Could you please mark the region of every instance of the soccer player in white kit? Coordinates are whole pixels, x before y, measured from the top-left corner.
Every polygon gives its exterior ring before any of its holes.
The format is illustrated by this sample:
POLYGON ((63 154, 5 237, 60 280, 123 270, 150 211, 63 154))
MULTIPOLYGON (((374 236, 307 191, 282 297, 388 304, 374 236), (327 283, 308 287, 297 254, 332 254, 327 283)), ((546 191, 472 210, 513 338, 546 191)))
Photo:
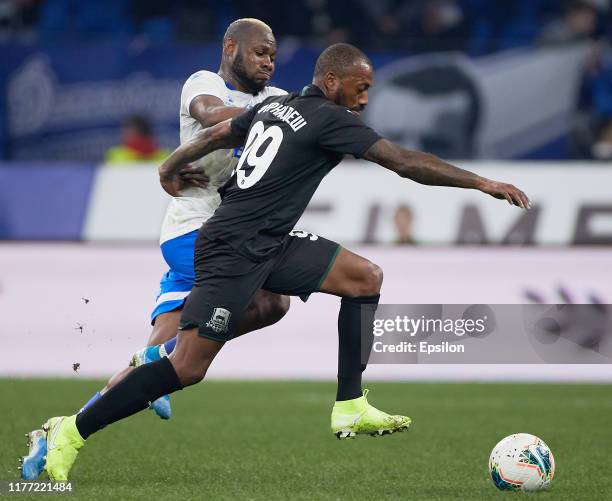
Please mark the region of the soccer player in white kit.
MULTIPOLYGON (((276 48, 272 30, 264 23, 255 19, 242 19, 232 23, 225 33, 221 67, 218 73, 200 70, 189 77, 182 89, 180 111, 180 143, 185 143, 198 131, 239 114, 271 96, 285 94, 284 90, 266 85, 273 73, 276 48)), ((148 345, 153 346, 172 340, 164 349, 169 353, 173 349, 181 310, 195 280, 193 261, 195 239, 198 230, 220 204, 220 197, 217 191, 229 178, 239 159, 240 149, 218 151, 196 162, 207 179, 206 186, 192 184, 198 179, 188 179, 180 197, 175 197, 170 201, 162 226, 160 242, 162 254, 170 269, 161 279, 160 290, 151 318, 154 327, 148 345)), ((241 326, 239 335, 275 323, 286 313, 290 298, 260 290, 250 308, 250 313, 241 326)), ((166 400, 162 399, 151 406, 162 417, 166 417, 166 400)), ((134 365, 147 361, 145 352, 138 352, 134 365)))
MULTIPOLYGON (((210 218, 220 203, 220 197, 216 190, 227 181, 236 165, 240 154, 240 150, 221 150, 205 157, 196 162, 208 179, 207 187, 188 185, 191 180, 186 179, 187 184, 180 197, 173 198, 168 206, 162 226, 160 242, 162 253, 171 270, 162 277, 158 298, 152 316, 152 322, 157 326, 160 321, 164 323, 163 327, 154 330, 151 337, 151 344, 159 344, 176 335, 177 317, 193 284, 193 251, 195 235, 204 222, 210 218), (170 312, 176 312, 171 321, 172 328, 166 329, 165 322, 167 317, 160 317, 170 312)), ((238 27, 249 26, 248 34, 256 33, 268 39, 268 45, 249 47, 257 59, 264 61, 260 67, 255 67, 253 76, 248 74, 246 57, 238 51, 228 71, 224 71, 223 63, 219 74, 208 71, 196 72, 188 78, 182 90, 180 112, 180 139, 182 144, 203 128, 211 126, 223 120, 237 115, 267 98, 274 95, 287 94, 284 90, 265 85, 273 70, 274 47, 272 33, 262 22, 254 20, 239 20, 231 24, 224 39, 224 61, 230 58, 230 49, 234 48, 232 34, 238 27), (241 85, 242 91, 235 86, 241 85)))
MULTIPOLYGON (((142 350, 135 354, 129 367, 114 375, 103 389, 95 394, 83 407, 81 411, 91 405, 105 392, 124 377, 133 367, 152 361, 152 358, 171 353, 174 347, 181 311, 194 282, 194 248, 197 231, 221 203, 217 189, 227 181, 238 162, 240 150, 221 150, 203 158, 194 164, 202 167, 201 175, 187 174, 184 179, 185 185, 180 197, 172 198, 166 212, 161 230, 160 247, 169 269, 162 277, 159 292, 151 318, 153 329, 147 346, 163 345, 159 350, 142 350)), ((238 115, 270 96, 286 94, 284 90, 266 85, 273 75, 276 44, 272 31, 265 23, 256 19, 240 19, 230 24, 223 38, 222 60, 218 73, 204 70, 192 74, 185 83, 181 92, 180 115, 180 139, 181 145, 202 129, 238 115)), ((289 297, 259 290, 238 329, 239 335, 273 324, 282 318, 289 308, 289 297)), ((27 434, 30 452, 22 458, 22 478, 32 480, 38 477, 44 467, 44 458, 47 448, 43 430, 36 430, 27 434)), ((171 413, 169 397, 165 396, 152 403, 151 407, 161 418, 168 419, 171 413)))

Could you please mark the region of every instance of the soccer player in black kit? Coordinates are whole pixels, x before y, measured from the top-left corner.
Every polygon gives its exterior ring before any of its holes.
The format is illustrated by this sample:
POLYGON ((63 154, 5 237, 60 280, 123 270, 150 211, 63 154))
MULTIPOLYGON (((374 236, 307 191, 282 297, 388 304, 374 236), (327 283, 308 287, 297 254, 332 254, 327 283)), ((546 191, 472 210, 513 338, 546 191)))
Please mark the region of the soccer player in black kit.
POLYGON ((149 402, 202 380, 211 362, 231 335, 257 289, 306 298, 312 292, 324 292, 342 297, 338 322, 339 344, 338 395, 332 413, 332 430, 340 439, 360 434, 384 434, 407 429, 410 418, 390 415, 370 406, 361 387, 361 377, 367 361, 362 358, 362 343, 368 353, 371 345, 371 328, 382 283, 382 272, 378 266, 326 239, 308 234, 291 232, 324 176, 348 154, 369 160, 421 184, 476 189, 525 209, 531 205, 525 193, 511 185, 492 181, 453 166, 429 154, 406 150, 384 139, 360 120, 359 113, 367 104, 374 73, 370 60, 358 49, 346 44, 335 44, 324 51, 317 61, 313 82, 297 93, 269 98, 243 114, 202 131, 177 149, 160 168, 161 185, 175 197, 190 177, 190 162, 220 148, 245 147, 234 174, 221 190, 222 203, 200 232, 195 249, 196 283, 183 310, 177 346, 171 356, 137 368, 80 415, 49 420, 47 470, 53 480, 66 480, 70 469, 86 438, 105 426, 147 408, 149 402), (370 332, 370 337, 362 340, 362 332, 370 332))

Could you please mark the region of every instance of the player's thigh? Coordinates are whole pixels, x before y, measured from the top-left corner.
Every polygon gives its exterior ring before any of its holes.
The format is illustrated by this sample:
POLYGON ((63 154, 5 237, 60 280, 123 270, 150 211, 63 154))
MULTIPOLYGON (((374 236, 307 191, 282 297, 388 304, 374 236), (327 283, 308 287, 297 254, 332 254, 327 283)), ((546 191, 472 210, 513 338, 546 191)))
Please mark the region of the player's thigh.
POLYGON ((279 294, 262 289, 260 289, 253 298, 247 309, 246 313, 257 320, 260 323, 267 325, 274 323, 282 318, 286 314, 289 309, 290 304, 290 300, 289 296, 279 294))
MULTIPOLYGON (((151 315, 151 322, 154 327, 151 342, 160 340, 166 336, 167 328, 165 324, 157 326, 158 319, 165 315, 182 309, 186 299, 194 284, 195 279, 194 268, 194 249, 197 231, 188 233, 167 241, 161 245, 161 252, 170 269, 161 277, 160 286, 154 309, 151 315)), ((175 317, 181 313, 175 313, 169 316, 171 325, 177 322, 175 317)))
POLYGON ((194 251, 195 245, 199 232, 196 230, 164 242, 160 246, 161 253, 169 268, 186 279, 193 281, 195 277, 194 272, 194 251))
POLYGON ((266 290, 280 294, 299 296, 305 301, 311 293, 319 291, 334 263, 342 248, 339 244, 323 237, 300 231, 293 231, 285 243, 281 252, 275 260, 274 265, 262 288, 266 290))
POLYGON ((256 293, 262 286, 273 263, 267 261, 259 263, 253 262, 237 254, 231 247, 220 241, 211 241, 203 237, 196 243, 195 261, 196 283, 188 297, 182 312, 179 328, 182 331, 197 329, 199 336, 223 343, 230 339, 242 317, 245 310, 251 302, 256 293))
POLYGON ((181 313, 182 308, 157 315, 155 319, 155 323, 149 339, 147 345, 152 346, 164 343, 169 340, 175 337, 177 334, 181 313))
POLYGON ((376 295, 380 292, 383 276, 381 268, 367 259, 343 248, 335 260, 325 279, 321 285, 319 291, 343 297, 355 297, 376 295))

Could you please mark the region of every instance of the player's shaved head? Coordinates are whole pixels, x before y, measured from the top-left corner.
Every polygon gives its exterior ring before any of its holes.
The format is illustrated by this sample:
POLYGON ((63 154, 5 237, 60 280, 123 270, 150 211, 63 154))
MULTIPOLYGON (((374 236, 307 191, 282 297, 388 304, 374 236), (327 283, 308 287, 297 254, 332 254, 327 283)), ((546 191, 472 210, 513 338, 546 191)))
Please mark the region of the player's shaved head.
POLYGON ((327 97, 336 103, 345 106, 351 111, 356 114, 360 113, 368 104, 368 89, 373 85, 373 64, 366 54, 356 47, 345 43, 339 43, 330 46, 322 52, 316 62, 313 81, 324 93, 327 97))
POLYGON ((264 22, 255 18, 242 18, 231 23, 228 27, 223 38, 224 42, 230 39, 234 40, 239 43, 250 39, 255 34, 272 33, 272 29, 264 22))
POLYGON ((241 91, 256 94, 264 88, 274 73, 274 61, 276 54, 276 42, 272 30, 267 24, 260 20, 252 18, 243 18, 232 22, 228 27, 223 39, 223 45, 222 62, 220 70, 220 75, 241 91))
POLYGON ((339 77, 343 77, 348 73, 357 65, 366 65, 372 68, 372 63, 366 54, 355 46, 344 43, 337 43, 326 48, 320 55, 316 62, 314 75, 316 80, 322 78, 329 72, 333 73, 339 77))

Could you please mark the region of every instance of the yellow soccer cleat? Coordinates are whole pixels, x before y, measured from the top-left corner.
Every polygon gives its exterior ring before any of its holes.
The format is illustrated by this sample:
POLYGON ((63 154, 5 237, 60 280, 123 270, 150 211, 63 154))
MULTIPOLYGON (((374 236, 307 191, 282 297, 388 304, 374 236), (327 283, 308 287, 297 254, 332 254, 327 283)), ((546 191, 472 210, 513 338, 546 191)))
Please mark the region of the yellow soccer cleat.
POLYGON ((66 417, 64 416, 51 418, 43 425, 43 429, 46 433, 47 443, 47 451, 46 464, 45 468, 51 480, 58 482, 64 482, 68 480, 68 475, 73 465, 79 450, 83 447, 85 441, 80 435, 76 426, 76 415, 66 417))
POLYGON ((367 398, 369 391, 366 389, 361 397, 355 399, 344 401, 336 401, 332 411, 331 420, 331 431, 340 439, 352 438, 359 434, 368 434, 372 436, 379 436, 407 430, 411 423, 411 419, 407 416, 395 415, 391 415, 377 409, 368 403, 367 398))

